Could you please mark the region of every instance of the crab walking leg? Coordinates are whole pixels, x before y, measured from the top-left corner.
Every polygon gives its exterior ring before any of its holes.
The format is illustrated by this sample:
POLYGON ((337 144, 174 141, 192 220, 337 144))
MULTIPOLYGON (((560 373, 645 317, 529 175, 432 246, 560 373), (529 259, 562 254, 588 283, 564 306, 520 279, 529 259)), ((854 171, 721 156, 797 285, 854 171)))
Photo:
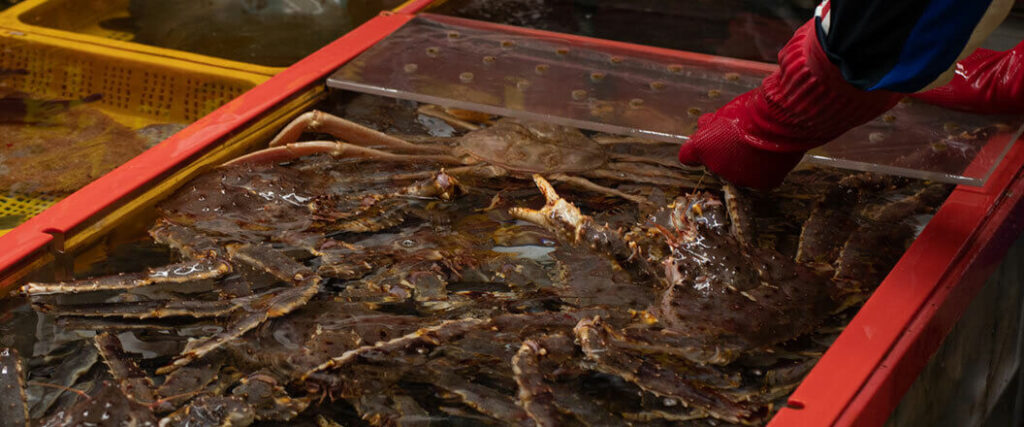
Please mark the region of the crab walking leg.
POLYGON ((665 141, 639 137, 635 136, 626 136, 603 134, 599 134, 591 137, 596 143, 603 145, 628 144, 629 145, 669 145, 678 147, 682 143, 671 141, 665 141))
POLYGON ((725 183, 722 187, 726 206, 729 215, 730 223, 730 232, 741 244, 748 245, 754 245, 755 233, 752 218, 754 217, 753 208, 748 199, 742 195, 740 189, 729 183, 725 183))
POLYGON ((645 197, 630 194, 611 188, 599 185, 584 178, 560 174, 553 174, 548 177, 555 181, 574 186, 580 189, 617 197, 642 205, 651 203, 645 197))
POLYGON ((605 226, 595 224, 592 218, 581 213, 579 209, 559 196, 549 182, 539 175, 534 175, 534 181, 547 200, 546 205, 539 210, 517 207, 511 208, 509 212, 515 218, 530 222, 546 228, 561 236, 570 238, 572 244, 588 243, 592 248, 611 255, 620 262, 636 269, 648 277, 659 277, 657 266, 646 261, 646 257, 641 254, 639 246, 625 239, 620 233, 605 226))
POLYGON ((471 131, 480 129, 480 126, 458 118, 447 112, 442 108, 440 106, 427 104, 422 106, 417 109, 417 112, 424 115, 442 120, 454 127, 462 128, 464 130, 471 131))
POLYGON ((287 283, 292 283, 291 287, 274 289, 255 297, 250 309, 241 312, 228 323, 222 332, 206 338, 190 341, 186 346, 182 354, 169 365, 158 369, 157 374, 164 374, 186 365, 192 361, 203 356, 261 324, 268 319, 282 316, 306 304, 319 290, 320 277, 309 268, 289 257, 263 244, 255 245, 246 245, 229 246, 228 250, 232 260, 245 263, 262 270, 287 283))
MULTIPOLYGON (((622 172, 628 176, 655 177, 673 179, 686 182, 698 179, 703 175, 707 174, 706 170, 700 169, 685 172, 660 165, 646 163, 642 161, 620 161, 616 162, 609 162, 602 168, 610 170, 622 172)), ((712 179, 712 181, 717 181, 717 179, 712 179)))
POLYGON ((190 301, 168 300, 110 303, 80 304, 65 305, 61 304, 53 304, 43 301, 32 301, 33 308, 38 311, 59 316, 72 316, 97 318, 114 317, 125 319, 156 319, 174 317, 207 318, 224 317, 236 310, 249 304, 255 297, 247 296, 227 300, 205 301, 190 301))
MULTIPOLYGON (((444 169, 444 172, 453 176, 467 176, 479 178, 493 178, 507 176, 509 171, 499 167, 478 163, 465 166, 444 169)), ((385 178, 390 181, 402 181, 424 179, 436 175, 436 172, 429 171, 418 172, 392 175, 385 178)))
POLYGON ((12 348, 1 348, 0 353, 0 426, 30 426, 30 420, 25 386, 26 376, 22 361, 17 351, 12 348))
POLYGON ((621 353, 609 351, 599 318, 581 320, 574 330, 581 347, 588 358, 594 362, 597 370, 604 373, 617 376, 659 396, 679 399, 687 405, 704 409, 717 418, 736 423, 755 424, 768 415, 768 407, 754 404, 741 404, 730 400, 713 389, 697 386, 673 370, 664 368, 655 363, 621 353))
POLYGON ((150 236, 157 242, 168 246, 188 258, 194 259, 211 258, 226 258, 226 254, 222 248, 214 239, 191 228, 174 224, 165 219, 159 221, 157 225, 149 229, 150 236))
POLYGON ((236 397, 212 396, 202 396, 189 403, 189 404, 160 420, 160 425, 175 426, 219 426, 223 427, 238 426, 248 426, 256 420, 253 408, 242 400, 236 397))
POLYGON ((550 387, 546 385, 540 369, 540 359, 542 352, 540 345, 532 340, 526 340, 512 359, 512 368, 515 380, 518 386, 518 392, 519 404, 535 422, 538 427, 556 426, 560 424, 558 411, 554 403, 555 398, 550 387))
POLYGON ((432 375, 432 384, 460 398, 462 402, 480 413, 500 421, 505 425, 520 425, 527 426, 534 425, 530 420, 530 416, 507 395, 489 387, 474 383, 462 377, 456 372, 445 369, 434 369, 428 368, 428 373, 432 375))
POLYGON ((331 155, 336 158, 364 158, 380 160, 407 162, 421 162, 430 161, 448 164, 461 165, 462 161, 454 156, 439 154, 399 154, 339 141, 306 141, 271 147, 244 155, 225 163, 227 165, 249 163, 265 163, 285 161, 309 155, 322 153, 331 155))
POLYGON ((678 187, 692 189, 711 188, 716 186, 715 180, 711 179, 705 180, 711 182, 700 182, 689 179, 680 179, 652 176, 643 176, 605 168, 586 171, 580 174, 587 178, 596 179, 602 179, 649 184, 660 186, 678 188, 678 187))
POLYGON ((650 355, 659 357, 666 356, 665 360, 673 360, 672 369, 677 372, 684 373, 686 377, 708 387, 719 389, 729 389, 738 387, 743 383, 740 372, 734 372, 712 365, 722 365, 730 363, 740 356, 740 350, 723 344, 714 346, 696 342, 688 337, 670 333, 663 330, 633 329, 622 332, 615 331, 607 325, 602 325, 603 329, 602 333, 607 347, 620 352, 650 355))
POLYGON ((275 289, 259 296, 253 304, 250 311, 242 312, 241 316, 233 318, 225 327, 223 331, 210 337, 189 341, 182 353, 171 364, 158 369, 157 374, 164 375, 188 364, 192 361, 202 357, 226 343, 237 338, 271 318, 282 316, 306 304, 319 290, 319 276, 314 276, 307 278, 294 287, 275 289))
POLYGON ((435 346, 452 339, 480 326, 487 321, 480 319, 462 319, 445 321, 435 326, 420 329, 412 333, 387 341, 383 341, 349 350, 303 374, 301 379, 305 381, 310 375, 321 371, 343 367, 358 360, 362 356, 374 353, 387 353, 421 343, 435 346))
POLYGON ((627 154, 609 153, 609 159, 614 161, 621 162, 638 163, 657 166, 674 169, 679 169, 694 172, 703 172, 707 170, 702 166, 687 166, 674 159, 665 159, 631 155, 627 154))
POLYGON ((268 145, 270 148, 295 143, 304 132, 322 132, 361 146, 382 146, 414 153, 446 153, 448 148, 417 145, 339 117, 316 110, 312 110, 301 115, 288 124, 268 145))
POLYGON ((399 190, 396 194, 402 196, 418 198, 436 198, 445 201, 450 201, 462 194, 465 194, 465 190, 459 181, 444 169, 439 172, 435 172, 433 177, 423 182, 415 183, 399 190))
POLYGON ((233 267, 226 261, 215 259, 204 259, 206 260, 188 261, 155 268, 151 268, 139 273, 123 274, 69 282, 51 283, 30 282, 23 286, 22 291, 29 296, 34 296, 61 293, 75 293, 99 291, 121 290, 168 283, 183 283, 200 280, 220 278, 230 273, 233 267))
POLYGON ((156 401, 154 381, 139 367, 140 366, 125 353, 121 342, 116 336, 109 333, 102 333, 95 336, 94 343, 100 355, 107 366, 113 378, 119 385, 123 393, 129 398, 140 404, 148 405, 156 401))

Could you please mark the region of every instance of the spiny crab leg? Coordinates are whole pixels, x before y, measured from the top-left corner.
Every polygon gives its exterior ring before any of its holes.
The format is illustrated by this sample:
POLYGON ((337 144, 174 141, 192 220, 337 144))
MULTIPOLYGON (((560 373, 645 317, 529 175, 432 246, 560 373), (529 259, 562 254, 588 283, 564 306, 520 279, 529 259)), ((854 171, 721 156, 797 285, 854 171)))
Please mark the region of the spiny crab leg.
POLYGON ((714 187, 714 185, 704 182, 700 182, 689 179, 670 178, 657 176, 650 176, 617 170, 610 166, 604 168, 591 170, 582 173, 586 178, 605 179, 624 182, 652 184, 657 186, 690 188, 694 189, 714 187))
MULTIPOLYGON (((494 166, 482 164, 471 164, 471 165, 445 169, 445 172, 451 175, 456 176, 462 175, 483 178, 493 178, 507 175, 507 170, 494 166)), ((391 181, 404 181, 428 178, 434 176, 435 172, 431 171, 424 171, 422 172, 416 172, 401 174, 391 175, 385 178, 391 181)))
POLYGON ((675 169, 680 169, 695 172, 702 172, 706 169, 702 166, 688 166, 681 163, 677 160, 671 159, 667 160, 659 158, 655 158, 642 156, 637 156, 626 154, 610 153, 609 158, 614 161, 636 163, 640 163, 658 166, 675 169))
POLYGON ((355 362, 362 356, 373 353, 385 353, 409 347, 419 343, 429 344, 435 346, 448 341, 469 331, 478 328, 486 322, 484 319, 470 319, 452 320, 444 321, 437 325, 420 329, 412 333, 387 341, 383 341, 349 350, 339 356, 335 357, 303 374, 301 378, 304 382, 311 374, 330 369, 336 369, 355 362))
POLYGON ((125 396, 139 404, 147 405, 156 402, 155 386, 151 378, 139 367, 138 363, 126 354, 121 343, 117 336, 109 333, 102 333, 94 336, 94 344, 114 379, 119 385, 125 396))
POLYGON ((705 410, 716 417, 733 423, 752 424, 759 422, 767 415, 768 407, 746 402, 734 402, 716 390, 696 384, 676 371, 662 367, 658 363, 635 358, 625 353, 612 351, 608 346, 606 333, 599 318, 581 320, 573 330, 582 350, 599 371, 622 378, 658 396, 678 399, 690 406, 705 410))
POLYGON ((228 323, 220 333, 205 338, 189 341, 182 354, 169 365, 158 369, 157 373, 162 375, 173 371, 201 357, 258 326, 268 319, 282 316, 306 304, 319 290, 320 276, 304 265, 266 245, 238 245, 228 248, 231 258, 237 261, 246 263, 292 285, 291 287, 273 289, 256 297, 250 310, 242 311, 228 323))
POLYGON ((480 129, 480 126, 459 118, 449 113, 439 106, 427 104, 422 106, 417 109, 417 112, 424 115, 442 120, 454 127, 459 127, 465 130, 471 131, 480 129))
POLYGON ((233 270, 228 262, 217 259, 202 259, 148 269, 140 273, 115 275, 69 282, 51 283, 29 282, 21 289, 27 296, 35 296, 59 293, 74 293, 129 289, 159 284, 176 283, 182 283, 206 279, 214 279, 227 275, 233 270))
POLYGON ((3 411, 0 415, 0 424, 7 425, 29 426, 31 419, 29 415, 28 400, 26 394, 26 373, 23 362, 15 348, 0 348, 0 397, 0 407, 3 411))
POLYGON ((548 177, 553 180, 574 186, 580 189, 621 198, 641 205, 652 203, 643 197, 625 193, 619 190, 599 185, 591 181, 581 177, 572 176, 564 174, 553 174, 548 177))
POLYGON ((459 165, 463 164, 462 160, 454 156, 438 154, 397 154, 344 142, 324 141, 308 141, 276 146, 253 152, 236 158, 224 164, 227 165, 249 163, 266 163, 292 160, 308 155, 324 153, 336 158, 361 158, 407 162, 428 162, 432 161, 447 164, 459 165))
POLYGON ((518 395, 520 405, 539 427, 554 426, 559 425, 559 413, 554 403, 555 397, 550 387, 545 384, 543 376, 540 370, 540 359, 546 351, 535 340, 525 340, 511 361, 514 378, 519 388, 518 395))
POLYGON ((540 175, 534 175, 534 181, 548 202, 539 210, 517 207, 511 208, 509 212, 514 217, 546 228, 561 236, 570 238, 572 244, 587 243, 592 249, 609 254, 620 262, 634 267, 641 273, 650 277, 657 277, 657 267, 647 261, 645 256, 641 255, 639 245, 624 238, 621 233, 606 226, 594 223, 593 218, 583 214, 578 208, 560 197, 551 184, 540 175))
POLYGON ((41 301, 33 301, 32 306, 38 311, 60 316, 74 316, 95 318, 114 317, 125 319, 147 319, 175 317, 207 318, 216 317, 223 317, 238 309, 247 305, 254 299, 251 295, 227 300, 197 301, 162 300, 130 302, 62 305, 56 305, 41 301))
POLYGON ((312 110, 301 115, 288 124, 268 145, 274 147, 293 143, 305 132, 323 132, 361 146, 382 146, 414 153, 448 153, 448 148, 419 145, 386 134, 342 118, 316 110, 312 110))

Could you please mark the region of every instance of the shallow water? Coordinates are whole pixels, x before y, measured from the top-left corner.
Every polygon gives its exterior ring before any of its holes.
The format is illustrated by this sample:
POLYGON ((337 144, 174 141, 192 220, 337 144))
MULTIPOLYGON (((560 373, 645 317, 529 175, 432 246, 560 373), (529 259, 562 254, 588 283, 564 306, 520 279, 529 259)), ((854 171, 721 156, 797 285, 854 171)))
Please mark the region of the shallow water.
MULTIPOLYGON (((193 181, 160 205, 163 212, 210 236, 229 236, 226 241, 262 241, 326 277, 313 300, 287 315, 267 322, 227 345, 233 365, 241 370, 274 369, 307 362, 302 357, 337 356, 354 348, 340 344, 356 335, 362 343, 391 340, 445 319, 494 318, 510 312, 529 317, 611 307, 611 320, 631 324, 661 298, 648 281, 640 281, 602 254, 563 244, 551 233, 510 216, 507 209, 514 206, 538 208, 545 203, 533 183, 525 179, 462 179, 468 191, 451 202, 414 197, 402 212, 402 221, 371 232, 315 230, 317 220, 291 215, 305 206, 293 197, 274 197, 271 193, 311 197, 325 190, 346 197, 316 199, 345 213, 350 201, 355 210, 374 194, 392 193, 401 186, 379 179, 398 172, 437 171, 435 164, 334 160, 318 155, 278 164, 220 168, 193 181), (367 256, 374 267, 356 280, 329 276, 322 266, 367 256), (308 229, 330 238, 307 250, 308 229), (433 281, 434 273, 446 271, 444 285, 433 281), (413 291, 408 290, 396 277, 416 284, 413 291), (291 221, 262 221, 282 217, 291 221)), ((411 348, 409 352, 367 354, 357 370, 338 375, 356 382, 364 370, 385 379, 391 369, 404 377, 366 394, 383 398, 384 402, 367 402, 356 399, 325 401, 304 412, 298 420, 312 424, 319 417, 360 423, 360 411, 381 411, 365 405, 401 406, 403 399, 411 399, 423 412, 411 410, 402 419, 430 420, 438 425, 468 425, 499 422, 459 400, 453 390, 495 393, 513 405, 517 390, 508 363, 526 338, 573 333, 571 325, 533 332, 477 330, 451 342, 411 348), (439 383, 397 361, 440 371, 466 374, 465 384, 439 383)), ((98 359, 92 337, 99 332, 111 331, 148 374, 169 363, 189 341, 224 332, 231 324, 227 319, 193 319, 186 317, 129 321, 121 319, 59 318, 34 312, 20 297, 0 307, 0 346, 14 347, 29 359, 30 380, 91 391, 111 373, 98 359)), ((80 294, 42 300, 78 304, 92 300, 128 302, 155 298, 216 300, 218 292, 246 295, 284 286, 261 270, 236 263, 236 270, 225 278, 92 295, 80 294)), ((823 330, 781 344, 771 352, 747 354, 727 373, 755 385, 772 367, 799 377, 848 320, 852 310, 825 320, 823 330)), ((566 378, 552 383, 618 414, 640 411, 680 411, 678 400, 654 398, 618 376, 595 372, 579 373, 568 363, 566 378)), ((407 135, 435 136, 446 127, 420 118, 415 104, 370 97, 337 94, 317 106, 378 128, 407 135)), ((756 214, 776 216, 761 224, 775 241, 798 241, 800 215, 785 210, 810 209, 814 194, 829 186, 824 180, 752 198, 772 208, 756 214)), ((117 247, 91 262, 78 278, 137 271, 174 262, 181 256, 146 239, 117 247)), ((602 224, 624 228, 660 215, 615 198, 559 187, 560 194, 602 224)), ((76 396, 58 389, 35 386, 28 391, 35 418, 75 403, 76 396)), ((662 206, 685 191, 679 188, 648 188, 638 183, 608 183, 627 191, 641 192, 662 206)), ((291 396, 301 396, 312 380, 289 385, 291 396)), ((782 400, 787 392, 773 391, 762 398, 782 400)), ((823 178, 832 181, 846 174, 834 173, 823 178)))

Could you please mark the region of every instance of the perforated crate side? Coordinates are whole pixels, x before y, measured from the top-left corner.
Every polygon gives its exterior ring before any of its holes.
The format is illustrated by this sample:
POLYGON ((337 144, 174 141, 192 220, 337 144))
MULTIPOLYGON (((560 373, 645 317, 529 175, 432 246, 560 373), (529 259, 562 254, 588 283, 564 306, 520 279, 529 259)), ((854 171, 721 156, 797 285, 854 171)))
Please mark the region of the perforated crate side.
MULTIPOLYGON (((10 30, 0 30, 0 69, 23 70, 28 74, 0 77, 0 94, 13 91, 24 92, 34 97, 49 99, 77 99, 98 93, 103 97, 91 105, 133 129, 156 123, 174 123, 185 124, 193 122, 267 79, 264 75, 245 73, 165 58, 161 61, 139 60, 135 54, 83 43, 76 43, 10 30)), ((39 193, 28 194, 10 190, 0 193, 0 235, 22 222, 34 216, 60 199, 62 195, 39 193)))
POLYGON ((47 43, 41 38, 9 32, 0 39, 0 68, 27 70, 29 75, 9 77, 3 81, 10 88, 49 98, 79 98, 98 93, 103 96, 98 105, 136 119, 136 123, 125 123, 131 126, 160 122, 188 123, 194 121, 263 81, 268 77, 255 74, 239 77, 237 72, 227 73, 184 64, 177 66, 168 60, 163 63, 136 61, 117 51, 97 52, 96 47, 83 44, 80 51, 72 46, 47 43))

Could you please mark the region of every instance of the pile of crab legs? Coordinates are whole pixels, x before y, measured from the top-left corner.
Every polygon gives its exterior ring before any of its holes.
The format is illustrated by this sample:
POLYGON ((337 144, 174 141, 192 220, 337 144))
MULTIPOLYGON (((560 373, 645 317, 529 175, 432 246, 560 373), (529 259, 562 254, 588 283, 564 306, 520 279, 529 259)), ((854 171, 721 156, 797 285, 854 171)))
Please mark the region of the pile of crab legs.
MULTIPOLYGON (((903 247, 878 252, 876 242, 907 240, 911 234, 908 220, 942 201, 947 187, 867 175, 821 175, 790 185, 804 189, 807 211, 793 257, 760 239, 747 192, 722 184, 720 198, 710 191, 683 194, 661 207, 646 196, 591 181, 643 183, 656 187, 697 189, 717 184, 661 159, 613 153, 608 144, 648 142, 592 138, 567 127, 504 118, 452 140, 415 143, 315 111, 300 116, 282 131, 268 149, 244 156, 195 180, 164 204, 150 236, 180 253, 184 261, 139 272, 60 283, 28 283, 22 288, 38 311, 73 319, 90 318, 111 323, 168 319, 225 319, 217 333, 189 338, 179 355, 155 371, 161 385, 124 349, 116 333, 98 332, 93 341, 112 378, 86 399, 45 419, 44 425, 116 420, 139 424, 242 425, 258 420, 289 421, 326 399, 345 399, 362 419, 372 424, 417 424, 442 415, 499 424, 586 425, 669 424, 687 422, 761 423, 771 414, 773 402, 789 393, 816 360, 786 346, 829 334, 830 319, 868 292, 887 271, 877 256, 898 256, 903 247), (505 218, 556 238, 559 272, 550 275, 538 263, 494 252, 492 246, 438 226, 402 228, 410 216, 426 216, 423 206, 454 205, 475 196, 465 181, 503 182, 530 177, 545 199, 540 209, 512 206, 495 193, 483 210, 502 211, 505 218), (608 225, 560 196, 550 181, 573 190, 624 199, 638 206, 640 221, 608 225), (213 281, 218 289, 213 298, 143 298, 129 296, 134 289, 213 281), (337 162, 428 165, 384 174, 336 174, 337 162), (111 303, 67 304, 61 296, 103 292, 119 293, 111 303), (457 283, 497 282, 498 292, 458 291, 457 283), (325 132, 347 141, 295 142, 307 132, 325 132), (873 195, 900 187, 903 195, 880 202, 873 195)), ((0 356, 7 375, 0 375, 3 387, 25 386, 17 355, 8 351, 0 356)), ((13 410, 15 424, 28 420, 27 410, 13 410)), ((2 403, 24 409, 12 393, 2 403)))

